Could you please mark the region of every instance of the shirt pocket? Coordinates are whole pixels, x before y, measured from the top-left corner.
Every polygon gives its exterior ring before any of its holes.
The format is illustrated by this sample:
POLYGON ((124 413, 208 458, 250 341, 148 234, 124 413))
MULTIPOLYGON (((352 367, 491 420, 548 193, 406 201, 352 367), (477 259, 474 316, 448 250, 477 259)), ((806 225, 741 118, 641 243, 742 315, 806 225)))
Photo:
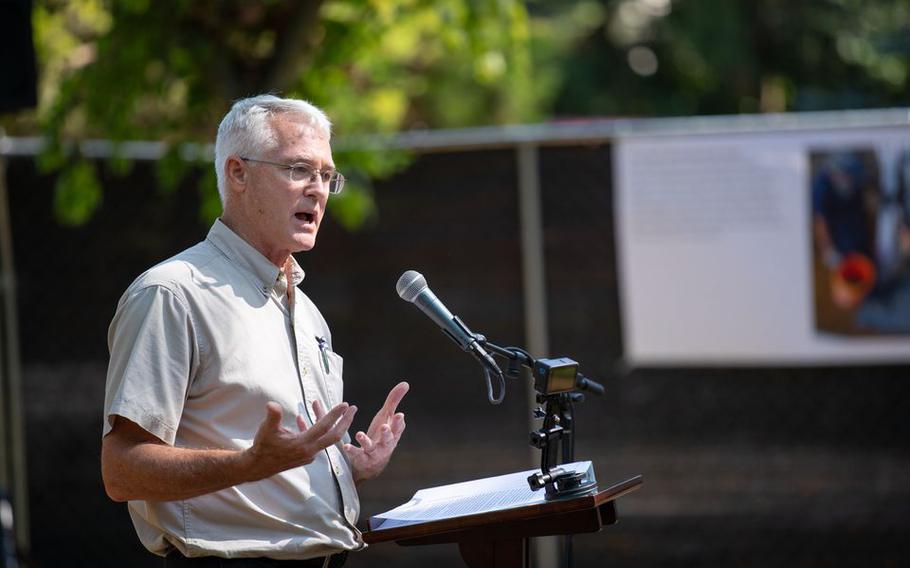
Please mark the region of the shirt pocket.
POLYGON ((329 399, 329 404, 333 407, 343 401, 343 367, 344 361, 342 357, 336 353, 329 350, 326 355, 329 361, 329 373, 326 374, 327 392, 329 399))
POLYGON ((343 366, 344 362, 343 357, 331 350, 328 344, 320 338, 317 338, 317 365, 324 380, 324 390, 328 406, 327 410, 330 409, 343 401, 343 366))

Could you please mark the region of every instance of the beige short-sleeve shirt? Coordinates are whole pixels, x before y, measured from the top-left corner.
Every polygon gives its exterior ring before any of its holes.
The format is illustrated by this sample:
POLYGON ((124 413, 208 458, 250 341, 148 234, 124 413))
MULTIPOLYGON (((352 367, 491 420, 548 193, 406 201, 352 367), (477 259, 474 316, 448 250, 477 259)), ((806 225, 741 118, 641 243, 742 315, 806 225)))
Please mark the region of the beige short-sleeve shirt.
MULTIPOLYGON (((106 384, 103 436, 110 432, 114 415, 129 419, 168 444, 189 448, 248 449, 265 415, 265 404, 272 400, 282 405, 284 427, 296 430, 295 415, 303 413, 310 425, 314 420, 312 402, 317 399, 328 409, 343 401, 342 358, 332 351, 329 328, 314 304, 298 289, 289 302, 284 272, 218 220, 203 242, 148 270, 132 283, 120 300, 109 331, 110 362, 106 384)), ((360 506, 349 465, 338 444, 320 453, 312 463, 267 478, 189 499, 168 502, 130 501, 129 510, 141 542, 152 552, 163 556, 175 547, 187 556, 310 558, 364 547, 356 526, 360 506)), ((291 286, 303 280, 303 272, 293 259, 291 286)))

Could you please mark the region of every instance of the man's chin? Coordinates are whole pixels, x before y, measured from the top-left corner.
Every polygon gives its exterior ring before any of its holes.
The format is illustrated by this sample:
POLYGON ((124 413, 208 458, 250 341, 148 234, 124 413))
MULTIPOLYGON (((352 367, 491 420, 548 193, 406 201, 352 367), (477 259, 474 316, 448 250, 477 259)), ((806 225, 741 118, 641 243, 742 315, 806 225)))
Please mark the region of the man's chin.
POLYGON ((316 239, 315 235, 305 235, 301 236, 298 236, 294 239, 295 243, 295 248, 294 252, 305 252, 310 250, 314 248, 316 243, 316 239))

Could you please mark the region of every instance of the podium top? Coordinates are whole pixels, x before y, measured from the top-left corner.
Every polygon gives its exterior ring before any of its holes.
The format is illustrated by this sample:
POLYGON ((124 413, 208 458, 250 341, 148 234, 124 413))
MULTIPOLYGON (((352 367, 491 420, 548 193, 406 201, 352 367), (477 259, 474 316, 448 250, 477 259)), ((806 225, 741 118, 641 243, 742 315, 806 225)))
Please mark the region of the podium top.
POLYGON ((547 501, 519 507, 486 512, 388 528, 373 528, 363 533, 363 541, 369 544, 390 541, 420 538, 448 532, 456 532, 480 529, 486 526, 494 524, 521 522, 590 509, 596 508, 637 489, 642 485, 643 479, 641 475, 637 476, 615 484, 596 493, 585 496, 547 501))
MULTIPOLYGON (((418 524, 451 518, 473 515, 543 503, 547 500, 544 491, 534 491, 529 485, 528 478, 539 470, 532 469, 523 471, 418 490, 409 501, 391 510, 371 517, 368 524, 372 530, 382 530, 400 526, 418 524)), ((561 469, 583 476, 585 480, 596 486, 593 465, 589 460, 560 465, 561 469)))

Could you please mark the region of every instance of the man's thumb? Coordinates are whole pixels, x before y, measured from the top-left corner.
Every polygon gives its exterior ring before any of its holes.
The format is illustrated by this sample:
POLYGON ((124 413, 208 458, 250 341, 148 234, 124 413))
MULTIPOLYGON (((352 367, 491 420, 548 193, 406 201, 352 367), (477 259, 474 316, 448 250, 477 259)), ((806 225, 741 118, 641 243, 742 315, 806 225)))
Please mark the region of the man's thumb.
POLYGON ((270 429, 277 429, 281 423, 283 413, 280 405, 275 402, 271 401, 266 404, 266 417, 263 425, 270 429))

